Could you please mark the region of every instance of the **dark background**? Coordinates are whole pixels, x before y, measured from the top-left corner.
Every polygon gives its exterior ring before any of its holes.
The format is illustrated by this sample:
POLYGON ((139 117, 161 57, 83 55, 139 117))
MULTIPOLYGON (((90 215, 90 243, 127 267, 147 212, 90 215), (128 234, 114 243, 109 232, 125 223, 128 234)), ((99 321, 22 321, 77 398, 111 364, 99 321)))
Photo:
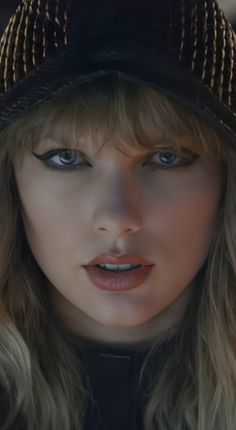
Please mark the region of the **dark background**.
MULTIPOLYGON (((0 0, 0 37, 11 15, 14 13, 17 6, 20 2, 20 0, 0 0)), ((232 23, 235 29, 236 29, 236 0, 218 0, 223 9, 225 5, 225 11, 228 17, 232 23)))

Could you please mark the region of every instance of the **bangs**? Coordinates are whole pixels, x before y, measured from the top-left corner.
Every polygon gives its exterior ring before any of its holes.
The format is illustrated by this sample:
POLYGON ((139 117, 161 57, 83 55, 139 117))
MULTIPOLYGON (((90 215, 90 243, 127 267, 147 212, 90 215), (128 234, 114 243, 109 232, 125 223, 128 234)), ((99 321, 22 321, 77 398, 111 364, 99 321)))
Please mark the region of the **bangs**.
POLYGON ((132 155, 132 150, 140 149, 145 150, 168 148, 177 152, 188 151, 198 154, 203 158, 223 159, 225 143, 214 128, 196 115, 186 110, 161 93, 149 87, 138 85, 112 77, 106 76, 70 89, 62 95, 55 97, 26 114, 21 119, 16 121, 0 134, 1 139, 8 141, 8 151, 12 160, 28 151, 33 151, 42 140, 50 138, 62 143, 65 147, 84 151, 89 150, 88 145, 95 146, 98 151, 107 143, 111 144, 125 154, 132 155), (6 131, 6 139, 3 138, 6 131))

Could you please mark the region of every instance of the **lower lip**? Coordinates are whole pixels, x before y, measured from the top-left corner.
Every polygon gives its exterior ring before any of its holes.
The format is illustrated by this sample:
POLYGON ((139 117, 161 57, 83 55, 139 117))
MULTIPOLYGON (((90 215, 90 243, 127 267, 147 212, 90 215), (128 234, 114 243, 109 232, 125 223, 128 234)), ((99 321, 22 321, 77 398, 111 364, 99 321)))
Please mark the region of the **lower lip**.
POLYGON ((137 287, 146 281, 150 274, 154 266, 152 265, 150 266, 142 266, 132 270, 124 272, 120 272, 114 273, 100 269, 95 266, 84 266, 84 270, 85 269, 89 278, 97 288, 108 291, 126 291, 137 287))

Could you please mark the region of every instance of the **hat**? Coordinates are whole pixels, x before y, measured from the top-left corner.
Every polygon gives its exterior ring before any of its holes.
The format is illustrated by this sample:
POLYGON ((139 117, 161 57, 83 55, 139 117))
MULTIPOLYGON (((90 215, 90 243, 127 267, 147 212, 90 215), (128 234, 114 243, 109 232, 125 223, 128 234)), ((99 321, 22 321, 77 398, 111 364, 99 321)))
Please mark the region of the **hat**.
POLYGON ((225 133, 232 142, 236 145, 236 35, 219 6, 215 0, 23 0, 10 20, 2 36, 0 43, 0 131, 34 107, 73 86, 100 76, 112 73, 131 82, 143 84, 160 90, 193 111, 201 115, 225 133))

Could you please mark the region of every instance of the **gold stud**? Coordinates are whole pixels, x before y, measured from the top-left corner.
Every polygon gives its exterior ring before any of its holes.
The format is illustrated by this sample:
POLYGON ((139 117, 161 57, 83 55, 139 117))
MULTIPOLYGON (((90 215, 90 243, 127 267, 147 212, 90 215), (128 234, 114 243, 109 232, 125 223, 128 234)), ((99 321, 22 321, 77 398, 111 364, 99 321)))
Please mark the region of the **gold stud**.
MULTIPOLYGON (((37 19, 37 15, 32 23, 33 25, 32 44, 32 62, 34 66, 36 66, 36 62, 35 53, 36 55, 35 49, 36 35, 37 27, 36 23, 37 19)), ((31 6, 32 18, 34 13, 35 12, 33 8, 35 7, 35 1, 34 0, 30 0, 31 2, 31 6)))
POLYGON ((197 54, 198 38, 197 39, 198 23, 198 6, 196 0, 194 0, 194 6, 192 10, 192 14, 191 19, 192 19, 191 23, 192 35, 194 36, 193 55, 192 64, 191 68, 193 72, 194 71, 197 54))
POLYGON ((231 108, 232 104, 233 84, 234 71, 235 53, 235 48, 236 40, 234 31, 232 28, 231 24, 230 23, 228 27, 229 31, 229 37, 228 41, 230 48, 230 73, 228 89, 228 104, 231 108))
POLYGON ((58 0, 57 0, 55 4, 55 14, 54 21, 55 25, 54 34, 54 45, 57 49, 58 47, 58 40, 57 36, 58 36, 57 28, 58 24, 60 27, 60 23, 58 17, 58 6, 59 8, 58 0))
POLYGON ((216 43, 217 39, 217 19, 216 21, 217 16, 217 12, 215 2, 213 2, 213 61, 211 69, 211 78, 210 85, 211 89, 214 89, 215 80, 216 70, 216 63, 217 59, 216 55, 217 51, 217 47, 216 43))
MULTIPOLYGON (((43 34, 43 38, 42 42, 43 48, 43 58, 46 58, 46 29, 45 24, 46 26, 46 20, 44 19, 42 30, 43 34)), ((45 8, 46 15, 47 17, 47 3, 46 5, 46 10, 45 8)))
POLYGON ((185 22, 186 18, 185 13, 185 4, 184 0, 181 0, 182 18, 182 29, 181 40, 179 56, 179 61, 181 62, 183 58, 183 52, 185 40, 185 22))
MULTIPOLYGON (((15 38, 15 45, 14 49, 13 58, 14 65, 18 64, 17 63, 17 58, 16 60, 18 50, 20 49, 19 36, 22 28, 23 18, 25 13, 25 9, 23 4, 22 6, 21 13, 15 38)), ((14 66, 13 75, 13 79, 14 83, 19 79, 19 75, 18 77, 16 73, 16 69, 14 66)))
POLYGON ((49 13, 49 7, 48 9, 49 3, 48 5, 49 1, 50 0, 47 0, 46 5, 46 16, 49 21, 51 20, 49 13))
POLYGON ((36 15, 34 20, 33 31, 33 40, 32 51, 33 55, 32 57, 33 65, 36 66, 37 66, 36 60, 36 56, 37 50, 36 50, 37 32, 37 26, 38 18, 40 15, 40 0, 35 1, 34 3, 35 7, 35 13, 36 15))
POLYGON ((6 90, 5 78, 4 75, 5 75, 6 61, 7 59, 6 52, 11 31, 13 24, 14 17, 12 16, 1 38, 0 47, 1 45, 1 49, 0 64, 2 65, 3 71, 2 76, 3 82, 3 86, 5 92, 6 90))
POLYGON ((1 38, 0 43, 0 64, 2 64, 2 60, 4 55, 7 44, 8 38, 11 31, 12 24, 13 20, 13 16, 12 16, 9 21, 7 27, 6 27, 4 32, 1 38))
POLYGON ((57 0, 56 4, 56 8, 55 21, 58 26, 61 26, 61 24, 59 16, 59 0, 57 0))
POLYGON ((220 10, 221 23, 222 35, 222 60, 220 74, 220 79, 219 94, 219 98, 222 103, 223 96, 223 92, 224 76, 225 66, 226 48, 226 28, 224 16, 222 10, 220 10))
POLYGON ((66 46, 68 42, 67 38, 67 34, 68 18, 69 2, 68 2, 66 6, 66 8, 64 14, 64 20, 65 20, 63 28, 64 34, 64 43, 66 46))
POLYGON ((35 0, 30 0, 29 6, 29 10, 30 14, 33 14, 33 1, 35 0))
POLYGON ((27 43, 28 39, 29 21, 29 11, 27 11, 27 7, 29 6, 25 5, 27 13, 25 24, 24 35, 23 52, 23 57, 24 71, 26 76, 28 75, 27 60, 27 43))
POLYGON ((204 56, 203 66, 202 77, 202 81, 205 81, 206 71, 207 62, 208 56, 208 38, 209 40, 208 33, 208 19, 209 17, 208 12, 208 8, 207 1, 205 0, 204 3, 205 16, 204 17, 204 32, 206 35, 205 45, 204 56))
MULTIPOLYGON (((12 24, 10 28, 10 31, 7 43, 6 54, 5 60, 4 77, 4 83, 5 91, 9 91, 8 90, 7 74, 8 70, 10 57, 9 53, 11 44, 15 38, 17 27, 15 30, 15 23, 16 23, 20 13, 21 13, 21 4, 17 9, 15 14, 13 18, 12 24)), ((14 54, 12 59, 14 65, 16 64, 16 60, 14 56, 14 54)), ((15 70, 13 65, 13 71, 15 70)))

